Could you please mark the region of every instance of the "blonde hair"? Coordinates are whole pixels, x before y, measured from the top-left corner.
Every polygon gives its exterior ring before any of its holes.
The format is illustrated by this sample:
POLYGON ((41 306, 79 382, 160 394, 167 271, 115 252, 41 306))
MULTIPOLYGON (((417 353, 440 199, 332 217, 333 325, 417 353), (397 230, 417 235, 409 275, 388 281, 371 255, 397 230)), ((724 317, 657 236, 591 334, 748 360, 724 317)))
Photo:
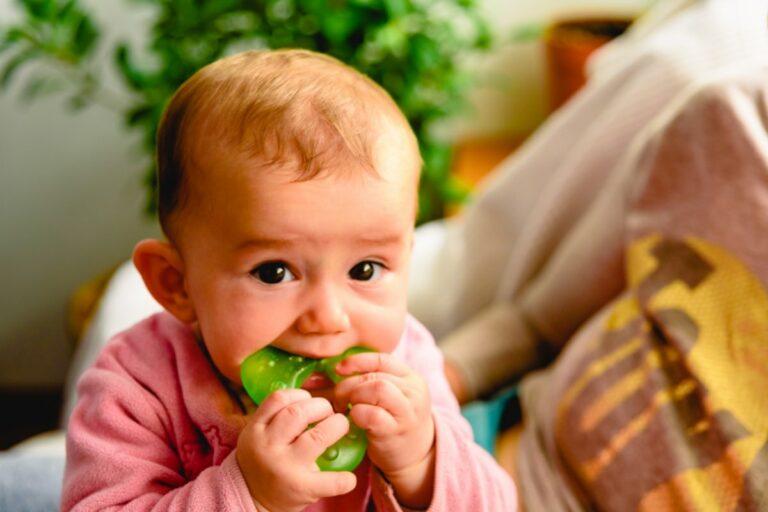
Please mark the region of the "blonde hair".
POLYGON ((248 157, 258 157, 265 166, 295 159, 298 163, 299 180, 310 179, 323 170, 319 162, 340 157, 355 159, 374 174, 372 147, 378 131, 385 125, 400 125, 412 141, 418 157, 418 145, 408 122, 386 91, 361 73, 329 56, 304 50, 289 49, 270 51, 249 51, 221 59, 204 67, 187 80, 176 92, 167 106, 159 125, 157 138, 158 204, 160 222, 167 235, 169 216, 185 203, 185 170, 191 165, 195 147, 210 147, 214 144, 222 143, 248 157))

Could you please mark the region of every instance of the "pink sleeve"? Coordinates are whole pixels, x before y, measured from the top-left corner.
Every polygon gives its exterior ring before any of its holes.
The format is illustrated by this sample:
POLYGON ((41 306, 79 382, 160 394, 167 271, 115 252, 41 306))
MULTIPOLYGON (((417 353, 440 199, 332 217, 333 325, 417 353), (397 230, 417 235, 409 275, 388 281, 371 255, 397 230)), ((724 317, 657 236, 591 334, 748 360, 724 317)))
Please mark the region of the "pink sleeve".
POLYGON ((78 388, 80 398, 69 423, 67 445, 67 461, 61 507, 63 511, 85 511, 117 508, 134 511, 165 510, 194 511, 256 511, 237 463, 234 450, 220 464, 203 469, 194 479, 185 477, 183 467, 170 433, 172 429, 165 406, 147 387, 112 368, 102 368, 88 370, 78 388))
MULTIPOLYGON (((425 328, 414 319, 409 318, 405 340, 394 354, 404 358, 407 363, 424 378, 430 388, 436 431, 436 467, 433 499, 428 511, 451 511, 492 512, 503 511, 513 512, 518 509, 516 487, 510 476, 500 467, 492 456, 473 441, 472 431, 468 422, 461 416, 459 406, 443 374, 443 358, 432 337, 425 328)), ((398 511, 403 510, 397 503, 391 488, 379 474, 372 478, 372 495, 377 511, 398 511)))

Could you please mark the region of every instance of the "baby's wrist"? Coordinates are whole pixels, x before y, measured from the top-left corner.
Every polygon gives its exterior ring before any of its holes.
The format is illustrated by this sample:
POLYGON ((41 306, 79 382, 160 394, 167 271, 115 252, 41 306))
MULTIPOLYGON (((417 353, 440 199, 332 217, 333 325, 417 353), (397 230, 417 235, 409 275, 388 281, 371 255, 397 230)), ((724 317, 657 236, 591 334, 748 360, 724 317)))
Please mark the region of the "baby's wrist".
POLYGON ((390 472, 381 472, 392 487, 398 503, 407 509, 418 510, 426 510, 432 501, 435 473, 435 444, 420 461, 405 468, 390 472))
POLYGON ((256 512, 270 512, 269 509, 262 505, 256 496, 257 487, 247 478, 247 464, 244 460, 243 454, 244 450, 237 448, 235 454, 236 462, 245 482, 249 496, 256 512))
POLYGON ((273 510, 263 505, 255 496, 251 495, 251 499, 254 506, 255 511, 258 512, 272 512, 273 510))

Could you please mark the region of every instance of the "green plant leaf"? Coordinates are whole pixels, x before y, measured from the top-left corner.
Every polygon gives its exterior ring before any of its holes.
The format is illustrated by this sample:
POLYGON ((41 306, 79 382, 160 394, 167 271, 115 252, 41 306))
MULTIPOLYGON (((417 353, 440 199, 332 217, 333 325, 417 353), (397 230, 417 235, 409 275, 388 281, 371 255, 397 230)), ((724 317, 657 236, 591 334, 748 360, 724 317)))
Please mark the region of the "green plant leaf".
POLYGON ((121 44, 116 48, 115 55, 115 62, 124 80, 134 89, 140 91, 146 89, 149 85, 148 77, 132 64, 129 53, 129 47, 125 44, 121 44))
MULTIPOLYGON (((117 42, 110 49, 121 77, 133 94, 123 113, 123 121, 141 134, 142 144, 148 154, 155 152, 155 132, 164 105, 174 90, 198 68, 225 54, 255 47, 301 47, 326 52, 353 66, 383 86, 402 109, 420 142, 425 164, 420 189, 420 222, 442 216, 445 205, 462 198, 462 188, 450 174, 450 142, 432 139, 429 127, 464 108, 467 88, 472 82, 457 64, 468 52, 483 51, 492 43, 491 31, 475 0, 440 0, 440 10, 429 0, 132 0, 128 4, 154 7, 156 15, 146 48, 149 58, 138 60, 125 42, 117 42)), ((1 62, 0 86, 6 86, 26 62, 45 58, 64 63, 63 72, 77 80, 70 105, 80 108, 92 100, 98 89, 98 73, 93 72, 92 57, 101 33, 83 0, 16 0, 24 9, 24 18, 0 34, 0 52, 9 58, 1 62)), ((155 167, 146 168, 147 209, 152 212, 156 206, 155 167)), ((31 79, 25 85, 26 96, 33 99, 56 89, 41 80, 31 79)))
POLYGON ((57 10, 56 0, 22 0, 21 2, 26 11, 30 14, 31 17, 40 20, 49 20, 55 17, 57 10))
POLYGON ((44 76, 40 77, 34 77, 27 81, 22 89, 21 96, 25 102, 31 102, 40 97, 45 96, 62 91, 66 88, 66 82, 60 79, 44 76))
POLYGON ((6 89, 14 76, 20 69, 24 65, 28 63, 41 55, 41 52, 36 48, 32 47, 28 47, 20 51, 6 62, 0 74, 0 89, 6 89))
POLYGON ((396 19, 401 17, 405 15, 409 10, 408 5, 408 0, 383 0, 384 7, 389 18, 390 19, 396 19))
POLYGON ((2 48, 7 48, 14 44, 18 43, 26 38, 26 30, 20 26, 11 26, 4 32, 1 39, 2 43, 2 48))
POLYGON ((58 7, 57 18, 61 19, 66 18, 70 16, 74 13, 80 14, 76 7, 76 0, 67 0, 65 3, 58 7))
POLYGON ((144 104, 133 108, 126 113, 126 124, 129 126, 135 126, 145 121, 151 117, 154 107, 153 105, 149 104, 144 104))
POLYGON ((77 21, 72 40, 71 48, 73 54, 80 58, 86 56, 93 48, 99 36, 99 32, 91 19, 86 16, 81 16, 77 21))
POLYGON ((324 34, 332 44, 340 45, 346 42, 359 25, 360 21, 360 13, 354 10, 339 9, 330 12, 320 21, 324 34))

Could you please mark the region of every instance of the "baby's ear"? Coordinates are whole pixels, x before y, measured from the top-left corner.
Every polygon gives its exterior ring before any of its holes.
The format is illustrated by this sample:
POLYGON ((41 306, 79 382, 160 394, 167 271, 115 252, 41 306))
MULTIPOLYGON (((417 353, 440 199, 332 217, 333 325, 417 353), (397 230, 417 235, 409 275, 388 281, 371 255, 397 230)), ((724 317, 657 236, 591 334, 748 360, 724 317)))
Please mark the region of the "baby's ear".
POLYGON ((182 322, 189 324, 193 323, 196 319, 192 302, 186 290, 184 268, 181 258, 176 249, 169 243, 153 239, 147 239, 139 242, 133 250, 133 262, 151 295, 169 312, 182 322))

